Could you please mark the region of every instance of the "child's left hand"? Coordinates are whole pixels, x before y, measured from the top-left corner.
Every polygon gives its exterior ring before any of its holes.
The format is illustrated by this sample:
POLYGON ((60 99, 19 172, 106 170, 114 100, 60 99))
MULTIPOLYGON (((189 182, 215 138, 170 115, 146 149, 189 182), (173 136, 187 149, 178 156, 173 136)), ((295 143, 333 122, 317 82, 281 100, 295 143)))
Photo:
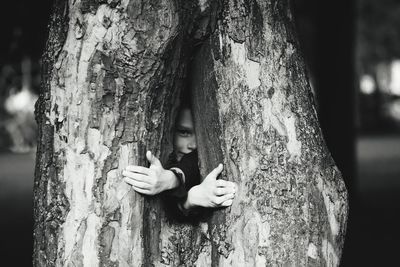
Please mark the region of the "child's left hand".
POLYGON ((187 198, 182 207, 187 210, 196 207, 214 208, 223 207, 227 207, 232 205, 235 195, 237 185, 233 182, 220 179, 218 181, 217 178, 223 170, 223 165, 219 163, 218 167, 217 167, 208 174, 201 184, 194 186, 189 190, 187 198))
POLYGON ((140 193, 148 195, 155 195, 167 190, 177 187, 179 184, 179 182, 175 175, 170 171, 164 169, 161 163, 158 158, 153 155, 150 151, 147 151, 146 156, 147 160, 151 163, 149 168, 140 166, 132 165, 128 166, 124 169, 122 173, 125 182, 131 185, 134 190, 140 193))

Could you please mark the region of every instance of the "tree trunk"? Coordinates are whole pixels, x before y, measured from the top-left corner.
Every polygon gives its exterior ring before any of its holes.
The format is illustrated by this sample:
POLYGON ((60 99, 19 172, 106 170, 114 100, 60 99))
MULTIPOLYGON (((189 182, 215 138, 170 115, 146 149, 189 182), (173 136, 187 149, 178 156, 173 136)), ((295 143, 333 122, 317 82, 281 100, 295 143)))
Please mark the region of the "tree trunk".
POLYGON ((36 115, 40 130, 35 179, 35 225, 34 266, 41 266, 290 266, 338 266, 344 239, 347 214, 347 196, 343 181, 324 143, 318 124, 302 58, 299 54, 289 3, 285 1, 227 0, 223 1, 121 0, 96 1, 92 0, 56 1, 44 61, 42 91, 38 102, 36 115), (152 150, 164 161, 172 149, 172 128, 182 88, 191 88, 201 171, 204 176, 221 161, 225 167, 222 178, 238 182, 239 191, 231 208, 217 211, 198 224, 180 223, 167 216, 160 197, 145 197, 133 191, 121 178, 121 170, 131 164, 145 165, 145 150, 152 150))

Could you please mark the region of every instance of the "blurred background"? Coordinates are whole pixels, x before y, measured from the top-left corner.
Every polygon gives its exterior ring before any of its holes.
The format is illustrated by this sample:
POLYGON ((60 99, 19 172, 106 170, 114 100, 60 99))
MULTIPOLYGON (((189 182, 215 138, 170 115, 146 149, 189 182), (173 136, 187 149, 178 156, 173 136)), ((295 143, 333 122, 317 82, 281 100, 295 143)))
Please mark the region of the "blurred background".
MULTIPOLYGON (((343 175, 350 194, 350 215, 346 240, 341 266, 394 266, 397 262, 398 241, 400 237, 398 218, 400 196, 400 0, 338 0, 334 1, 314 0, 292 0, 302 50, 306 61, 324 135, 330 150, 343 175)), ((44 48, 47 32, 47 24, 51 10, 52 0, 31 1, 25 0, 12 0, 2 4, 0 20, 1 37, 0 48, 0 190, 1 258, 3 262, 12 262, 14 266, 31 266, 32 238, 32 194, 37 128, 34 118, 34 105, 40 89, 40 58, 44 48)))

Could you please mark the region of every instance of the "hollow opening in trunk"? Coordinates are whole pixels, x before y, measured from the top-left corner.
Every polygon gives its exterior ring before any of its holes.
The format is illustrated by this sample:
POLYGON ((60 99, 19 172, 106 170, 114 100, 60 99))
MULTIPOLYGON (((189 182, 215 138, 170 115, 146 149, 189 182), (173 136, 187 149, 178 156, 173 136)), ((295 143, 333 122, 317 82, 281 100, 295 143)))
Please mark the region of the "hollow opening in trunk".
MULTIPOLYGON (((210 44, 210 40, 207 40, 193 48, 186 62, 185 78, 181 85, 179 96, 174 99, 171 110, 171 116, 170 135, 172 148, 168 158, 167 163, 172 158, 178 161, 185 158, 195 158, 197 162, 197 166, 189 165, 194 168, 199 168, 201 175, 199 175, 197 184, 203 180, 219 163, 223 163, 220 138, 221 132, 219 121, 218 104, 216 97, 218 88, 214 71, 214 61, 210 44), (184 138, 179 138, 190 134, 195 135, 195 148, 189 143, 183 144, 190 147, 178 147, 181 145, 176 141, 184 138), (186 117, 187 110, 190 110, 192 117, 191 122, 193 129, 186 129, 181 129, 180 121, 186 117), (192 152, 196 153, 195 157, 189 156, 192 152), (193 130, 193 134, 189 132, 193 130)), ((179 215, 173 211, 179 212, 176 201, 170 199, 163 202, 168 217, 173 220, 178 219, 179 215)), ((180 217, 185 221, 195 223, 208 218, 211 210, 203 211, 191 215, 185 218, 180 217)), ((187 181, 192 182, 193 177, 186 177, 187 181)))

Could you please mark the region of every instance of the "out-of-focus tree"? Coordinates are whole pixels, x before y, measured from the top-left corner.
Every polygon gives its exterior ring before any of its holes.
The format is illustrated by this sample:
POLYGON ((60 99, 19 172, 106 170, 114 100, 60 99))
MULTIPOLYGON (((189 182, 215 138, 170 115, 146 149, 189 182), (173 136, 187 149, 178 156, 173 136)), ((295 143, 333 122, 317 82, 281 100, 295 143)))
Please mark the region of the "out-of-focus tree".
POLYGON ((396 0, 382 0, 378 1, 372 0, 359 0, 358 13, 358 55, 361 68, 366 71, 380 62, 385 61, 389 61, 395 58, 400 58, 400 15, 400 1, 396 0))
POLYGON ((33 114, 34 102, 40 86, 40 58, 45 44, 47 28, 47 23, 50 11, 51 0, 33 1, 23 0, 5 1, 0 10, 0 28, 2 35, 0 47, 0 150, 9 150, 23 152, 29 151, 36 147, 36 125, 33 114))
POLYGON ((397 111, 400 108, 398 99, 400 87, 396 81, 397 72, 395 70, 396 61, 400 58, 400 21, 400 2, 395 0, 384 0, 380 1, 366 0, 360 0, 358 7, 358 17, 357 56, 360 79, 360 122, 361 130, 384 131, 392 131, 399 127, 400 123, 397 111), (363 86, 363 81, 370 79, 372 86, 367 87, 363 86))

